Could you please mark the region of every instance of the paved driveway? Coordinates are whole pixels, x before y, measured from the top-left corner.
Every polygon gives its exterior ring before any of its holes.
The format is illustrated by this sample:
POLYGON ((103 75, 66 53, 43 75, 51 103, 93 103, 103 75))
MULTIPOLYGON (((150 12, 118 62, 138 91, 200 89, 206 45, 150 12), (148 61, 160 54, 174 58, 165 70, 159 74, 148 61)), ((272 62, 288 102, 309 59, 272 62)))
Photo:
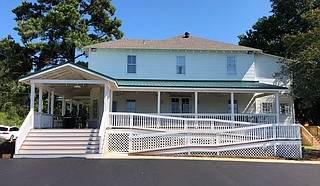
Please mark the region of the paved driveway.
POLYGON ((170 185, 179 186, 187 186, 191 185, 202 186, 210 185, 221 186, 227 185, 258 186, 311 186, 320 185, 320 165, 294 164, 270 163, 237 162, 196 160, 156 160, 150 159, 128 160, 124 159, 114 160, 91 160, 72 158, 64 158, 60 159, 0 159, 0 186, 14 185, 17 186, 21 185, 36 186, 92 186, 101 185, 116 186, 120 185, 137 186, 166 186, 170 185))

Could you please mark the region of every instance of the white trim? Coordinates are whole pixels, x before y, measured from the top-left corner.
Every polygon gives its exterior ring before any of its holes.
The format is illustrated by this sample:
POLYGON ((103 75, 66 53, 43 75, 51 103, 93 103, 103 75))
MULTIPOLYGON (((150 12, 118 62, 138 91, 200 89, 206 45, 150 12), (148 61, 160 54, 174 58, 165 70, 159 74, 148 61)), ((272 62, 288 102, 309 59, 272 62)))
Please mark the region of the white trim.
POLYGON ((103 80, 58 80, 54 79, 56 80, 42 79, 34 79, 33 82, 36 83, 53 84, 104 84, 107 82, 103 80))
POLYGON ((182 87, 176 88, 172 88, 164 87, 166 88, 160 87, 124 87, 118 86, 118 90, 116 91, 151 91, 156 92, 154 91, 159 91, 166 92, 164 91, 181 92, 195 92, 193 91, 202 92, 220 92, 222 91, 228 93, 228 92, 243 93, 252 93, 250 92, 259 93, 273 93, 285 90, 283 89, 238 89, 224 88, 226 89, 220 88, 180 88, 182 87))
POLYGON ((231 103, 231 120, 234 121, 235 120, 234 115, 234 92, 231 92, 231 101, 230 99, 231 103))
POLYGON ((79 67, 75 65, 68 63, 60 66, 54 67, 53 68, 48 70, 44 70, 43 72, 36 73, 32 75, 25 77, 21 79, 19 79, 19 82, 27 81, 30 80, 35 77, 40 76, 46 73, 57 70, 64 67, 69 66, 77 69, 90 74, 105 80, 112 81, 110 82, 117 83, 114 80, 103 76, 90 71, 79 67))

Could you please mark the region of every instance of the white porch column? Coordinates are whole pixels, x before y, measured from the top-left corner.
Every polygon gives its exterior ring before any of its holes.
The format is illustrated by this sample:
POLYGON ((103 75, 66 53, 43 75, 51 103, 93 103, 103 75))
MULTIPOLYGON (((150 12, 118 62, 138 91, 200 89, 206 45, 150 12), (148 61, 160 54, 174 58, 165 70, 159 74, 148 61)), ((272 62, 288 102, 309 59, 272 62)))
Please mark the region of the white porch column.
POLYGON ((110 100, 109 91, 109 87, 108 89, 107 83, 104 83, 104 112, 109 112, 110 100))
POLYGON ((71 113, 73 105, 73 101, 74 100, 70 99, 70 103, 69 108, 70 113, 71 113))
POLYGON ((63 96, 62 99, 62 108, 61 112, 62 116, 64 116, 66 112, 66 105, 65 96, 63 96))
POLYGON ((194 101, 195 107, 194 106, 195 109, 195 114, 197 119, 198 109, 198 92, 195 92, 195 101, 194 99, 195 103, 194 101))
POLYGON ((54 111, 54 91, 51 91, 51 109, 50 114, 53 115, 54 111))
POLYGON ((110 102, 109 111, 112 112, 113 110, 113 92, 114 91, 110 90, 110 102))
POLYGON ((231 101, 230 99, 231 103, 231 120, 234 121, 235 120, 234 113, 234 92, 231 92, 231 101))
POLYGON ((48 90, 48 101, 47 110, 47 114, 50 114, 50 92, 48 90))
POLYGON ((34 110, 34 106, 35 100, 34 101, 35 97, 35 84, 31 79, 31 87, 30 102, 30 112, 32 110, 33 111, 34 110))
POLYGON ((41 85, 39 88, 39 99, 38 112, 42 113, 43 103, 43 89, 41 85))
POLYGON ((280 122, 280 110, 279 97, 279 93, 278 91, 275 95, 276 99, 276 111, 277 119, 276 117, 277 123, 278 125, 280 122))
POLYGON ((160 114, 161 110, 161 94, 160 96, 161 92, 159 91, 158 90, 157 103, 157 114, 160 114))

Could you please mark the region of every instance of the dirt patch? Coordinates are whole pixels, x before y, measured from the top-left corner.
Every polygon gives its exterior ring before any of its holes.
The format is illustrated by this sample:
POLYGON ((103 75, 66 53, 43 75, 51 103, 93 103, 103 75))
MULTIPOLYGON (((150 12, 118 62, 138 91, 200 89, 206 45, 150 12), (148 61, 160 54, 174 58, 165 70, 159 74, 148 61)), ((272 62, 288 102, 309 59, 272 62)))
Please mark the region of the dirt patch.
POLYGON ((318 149, 303 149, 303 156, 302 160, 316 161, 320 161, 320 150, 318 149))

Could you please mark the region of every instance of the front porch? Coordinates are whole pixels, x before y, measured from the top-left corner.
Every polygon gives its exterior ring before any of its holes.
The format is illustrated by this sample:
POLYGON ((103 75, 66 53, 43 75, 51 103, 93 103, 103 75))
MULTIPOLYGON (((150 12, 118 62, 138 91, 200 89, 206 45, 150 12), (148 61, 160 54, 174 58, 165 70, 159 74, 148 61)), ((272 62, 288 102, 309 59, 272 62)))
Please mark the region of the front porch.
MULTIPOLYGON (((140 149, 139 153, 175 153, 184 149, 190 151, 216 152, 218 148, 238 149, 245 144, 247 148, 263 148, 263 145, 274 146, 273 152, 279 152, 285 147, 298 149, 300 137, 298 126, 293 124, 293 109, 291 100, 287 95, 284 88, 252 82, 224 82, 220 83, 207 81, 197 82, 192 81, 188 82, 173 81, 159 80, 160 84, 154 85, 155 81, 147 81, 134 80, 134 84, 129 80, 117 80, 82 67, 67 63, 63 65, 23 78, 20 81, 31 85, 30 111, 20 130, 20 134, 16 144, 16 154, 20 155, 28 153, 25 149, 35 129, 44 130, 58 128, 64 128, 63 119, 68 111, 74 107, 78 109, 80 104, 87 105, 88 113, 86 128, 95 131, 95 136, 88 136, 86 144, 91 144, 90 139, 94 138, 97 142, 94 151, 87 147, 81 147, 85 157, 88 152, 93 152, 101 156, 111 153, 136 153, 135 149, 139 146, 147 146, 152 142, 156 148, 159 144, 162 148, 140 149), (46 114, 43 108, 43 91, 48 92, 47 105, 48 105, 46 114), (188 139, 179 145, 171 145, 183 139, 188 139), (192 146, 192 141, 199 141, 198 145, 192 146), (172 147, 178 150, 171 152, 172 147), (61 106, 58 110, 57 105, 61 106)), ((59 152, 66 152, 69 156, 73 155, 64 150, 62 143, 53 143, 55 148, 60 148, 59 152)), ((85 130, 77 125, 72 128, 73 133, 80 134, 75 130, 85 130)), ((295 149, 293 157, 299 157, 301 151, 295 149)), ((53 129, 51 133, 58 134, 64 130, 59 129, 57 133, 53 129)))

